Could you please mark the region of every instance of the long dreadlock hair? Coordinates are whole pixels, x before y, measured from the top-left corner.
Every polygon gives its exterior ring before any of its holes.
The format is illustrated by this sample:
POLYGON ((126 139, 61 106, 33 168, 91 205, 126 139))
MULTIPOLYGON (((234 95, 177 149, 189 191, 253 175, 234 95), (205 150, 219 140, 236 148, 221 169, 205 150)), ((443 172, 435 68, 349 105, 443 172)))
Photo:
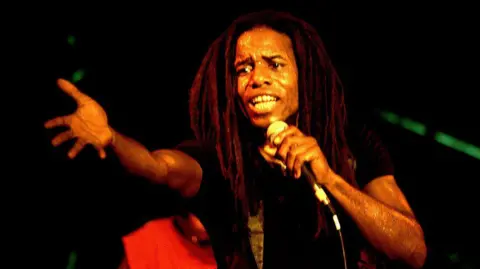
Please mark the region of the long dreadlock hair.
POLYGON ((244 148, 248 142, 248 136, 240 136, 242 130, 250 128, 245 116, 241 111, 237 101, 236 76, 233 68, 237 39, 244 32, 258 26, 265 26, 290 36, 298 67, 299 95, 298 127, 304 134, 316 137, 332 169, 349 181, 354 182, 353 173, 346 162, 350 156, 344 131, 346 123, 346 109, 342 84, 336 71, 332 64, 321 39, 313 27, 306 22, 287 13, 267 10, 248 14, 240 17, 231 24, 229 28, 218 37, 209 48, 198 71, 190 92, 190 107, 191 127, 198 141, 215 145, 216 151, 223 175, 228 180, 235 195, 236 209, 245 219, 249 213, 249 193, 245 177, 244 148))

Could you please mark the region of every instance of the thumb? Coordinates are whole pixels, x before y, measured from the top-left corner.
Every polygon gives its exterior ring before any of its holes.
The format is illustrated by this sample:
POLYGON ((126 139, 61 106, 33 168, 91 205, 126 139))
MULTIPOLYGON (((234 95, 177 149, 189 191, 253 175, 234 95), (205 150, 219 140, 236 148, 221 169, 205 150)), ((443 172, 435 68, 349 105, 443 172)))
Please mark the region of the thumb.
POLYGON ((75 85, 67 80, 63 79, 58 79, 57 82, 58 87, 64 92, 71 96, 79 105, 83 103, 86 99, 89 99, 89 97, 81 92, 75 85))
POLYGON ((277 147, 269 143, 265 143, 267 144, 263 145, 263 151, 271 157, 275 157, 277 151, 277 147))

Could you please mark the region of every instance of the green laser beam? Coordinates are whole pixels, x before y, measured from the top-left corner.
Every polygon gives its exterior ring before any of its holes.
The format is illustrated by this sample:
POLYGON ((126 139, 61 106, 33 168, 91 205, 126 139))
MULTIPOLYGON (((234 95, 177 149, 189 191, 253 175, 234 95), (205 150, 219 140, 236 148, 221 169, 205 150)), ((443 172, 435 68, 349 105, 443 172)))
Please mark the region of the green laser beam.
MULTIPOLYGON (((442 132, 436 132, 434 135, 434 140, 443 145, 454 149, 458 151, 466 154, 477 159, 480 159, 480 148, 474 145, 464 141, 442 132)), ((392 112, 388 111, 380 111, 379 116, 384 120, 390 123, 401 126, 406 129, 420 135, 425 136, 427 131, 427 128, 425 124, 418 122, 406 117, 402 117, 392 112)))
POLYGON ((383 112, 380 112, 380 116, 385 120, 393 124, 395 124, 400 125, 406 129, 423 136, 426 134, 427 129, 425 125, 421 123, 408 118, 398 116, 398 115, 392 112, 385 111, 381 111, 383 112))
POLYGON ((480 148, 475 146, 471 144, 456 138, 452 136, 442 132, 436 132, 434 136, 434 139, 441 144, 452 148, 458 151, 460 151, 466 154, 475 158, 480 159, 480 148))

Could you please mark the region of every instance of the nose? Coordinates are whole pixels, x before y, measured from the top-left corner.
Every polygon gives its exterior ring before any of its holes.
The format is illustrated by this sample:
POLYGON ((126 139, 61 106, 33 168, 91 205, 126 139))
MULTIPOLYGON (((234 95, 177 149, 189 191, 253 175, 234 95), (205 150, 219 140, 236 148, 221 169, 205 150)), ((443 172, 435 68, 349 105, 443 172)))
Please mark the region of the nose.
POLYGON ((265 85, 271 85, 271 80, 269 72, 267 68, 261 65, 257 65, 257 67, 253 70, 250 83, 252 88, 260 88, 264 86, 265 85))

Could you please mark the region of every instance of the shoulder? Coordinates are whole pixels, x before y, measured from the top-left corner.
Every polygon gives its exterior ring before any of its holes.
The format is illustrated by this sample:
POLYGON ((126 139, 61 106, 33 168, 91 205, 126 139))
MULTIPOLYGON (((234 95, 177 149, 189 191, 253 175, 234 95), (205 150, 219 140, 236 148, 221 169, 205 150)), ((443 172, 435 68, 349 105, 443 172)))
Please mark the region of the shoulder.
POLYGON ((378 132, 371 127, 365 124, 356 124, 354 125, 350 125, 347 131, 347 137, 349 146, 353 154, 355 171, 357 183, 358 183, 360 188, 362 188, 371 181, 377 178, 394 174, 394 166, 389 152, 387 147, 382 140, 378 132))
POLYGON ((221 169, 220 164, 217 153, 214 143, 210 142, 205 142, 195 139, 188 139, 190 140, 185 140, 176 145, 174 149, 182 152, 188 155, 198 162, 202 170, 203 176, 202 180, 214 177, 218 177, 221 173, 221 169))
POLYGON ((201 158, 203 155, 204 157, 207 152, 214 150, 207 144, 195 139, 187 139, 189 140, 184 140, 177 144, 174 149, 179 150, 190 155, 195 158, 201 158))
POLYGON ((188 155, 198 161, 201 165, 210 164, 216 159, 216 153, 215 146, 211 143, 204 142, 194 139, 188 139, 190 140, 185 140, 176 145, 174 149, 182 152, 188 155))
POLYGON ((199 190, 196 196, 190 201, 190 205, 201 206, 202 203, 206 201, 210 201, 221 195, 229 185, 227 180, 223 176, 215 146, 211 143, 205 142, 193 139, 183 141, 176 146, 175 149, 187 154, 198 162, 202 170, 202 177, 199 190))

